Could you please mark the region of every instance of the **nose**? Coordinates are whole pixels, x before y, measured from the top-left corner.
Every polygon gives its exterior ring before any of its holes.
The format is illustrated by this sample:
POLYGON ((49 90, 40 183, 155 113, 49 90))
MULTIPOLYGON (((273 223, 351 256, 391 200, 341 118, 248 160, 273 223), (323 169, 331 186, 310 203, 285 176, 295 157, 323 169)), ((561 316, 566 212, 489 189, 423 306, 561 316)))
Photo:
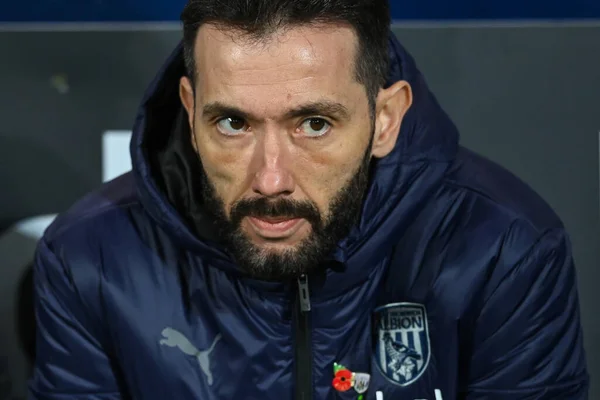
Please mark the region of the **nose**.
POLYGON ((285 142, 285 136, 275 131, 271 131, 264 134, 257 145, 255 152, 255 159, 256 171, 252 185, 252 190, 259 195, 272 198, 284 195, 289 195, 293 193, 295 189, 295 183, 292 172, 289 168, 291 164, 291 156, 285 142))

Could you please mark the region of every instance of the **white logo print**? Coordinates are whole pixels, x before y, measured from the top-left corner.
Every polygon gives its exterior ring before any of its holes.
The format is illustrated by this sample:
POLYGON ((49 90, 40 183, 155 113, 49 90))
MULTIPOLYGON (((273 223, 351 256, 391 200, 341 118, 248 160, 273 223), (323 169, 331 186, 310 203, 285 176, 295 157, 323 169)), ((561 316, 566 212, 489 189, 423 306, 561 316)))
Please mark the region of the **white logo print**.
POLYGON ((163 339, 160 340, 160 345, 171 347, 177 347, 179 350, 188 355, 196 358, 199 364, 200 368, 207 377, 207 382, 209 386, 213 384, 213 378, 210 367, 210 361, 209 357, 221 337, 220 333, 216 336, 211 346, 207 350, 201 351, 196 348, 183 334, 171 328, 167 327, 162 332, 163 339))
POLYGON ((427 314, 424 305, 412 303, 394 303, 375 309, 375 324, 378 329, 375 357, 380 371, 393 383, 403 386, 408 386, 417 380, 426 370, 430 360, 430 346, 427 314))

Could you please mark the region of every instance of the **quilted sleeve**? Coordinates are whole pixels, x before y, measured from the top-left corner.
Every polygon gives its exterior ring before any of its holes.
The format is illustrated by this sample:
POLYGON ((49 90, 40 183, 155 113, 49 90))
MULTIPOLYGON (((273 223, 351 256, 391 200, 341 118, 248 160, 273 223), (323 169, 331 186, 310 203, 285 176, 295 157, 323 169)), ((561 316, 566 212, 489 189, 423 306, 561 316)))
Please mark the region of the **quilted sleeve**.
POLYGON ((520 260, 512 265, 503 265, 502 260, 490 278, 484 294, 484 305, 478 317, 473 334, 473 349, 469 372, 469 383, 466 396, 468 400, 482 399, 497 400, 587 400, 588 384, 575 271, 569 242, 563 230, 552 230, 543 235, 520 260))
POLYGON ((121 400, 116 380, 111 367, 111 363, 100 341, 98 329, 93 329, 94 323, 93 317, 84 307, 69 270, 60 260, 42 239, 37 250, 34 271, 34 300, 37 326, 36 339, 36 358, 33 375, 29 387, 29 400, 121 400))

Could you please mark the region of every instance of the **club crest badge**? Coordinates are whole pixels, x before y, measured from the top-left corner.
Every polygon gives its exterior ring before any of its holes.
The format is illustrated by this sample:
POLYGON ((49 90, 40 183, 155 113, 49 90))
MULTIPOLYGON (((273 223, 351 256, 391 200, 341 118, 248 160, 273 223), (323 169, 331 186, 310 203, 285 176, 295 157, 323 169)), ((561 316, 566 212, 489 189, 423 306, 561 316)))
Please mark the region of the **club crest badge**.
POLYGON ((376 347, 374 356, 381 372, 392 382, 401 386, 407 386, 413 383, 424 373, 428 366, 430 358, 430 347, 429 334, 426 310, 423 305, 414 303, 393 303, 375 309, 375 333, 376 347))
POLYGON ((364 373, 354 373, 354 388, 357 393, 361 394, 365 393, 368 389, 370 381, 370 374, 364 373))

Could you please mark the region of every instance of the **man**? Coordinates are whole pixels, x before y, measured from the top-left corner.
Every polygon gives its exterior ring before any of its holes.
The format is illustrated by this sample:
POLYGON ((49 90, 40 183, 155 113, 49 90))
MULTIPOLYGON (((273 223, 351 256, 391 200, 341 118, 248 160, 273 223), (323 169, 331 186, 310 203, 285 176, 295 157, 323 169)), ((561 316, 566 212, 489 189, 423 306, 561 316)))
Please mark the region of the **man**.
POLYGON ((30 387, 32 399, 436 399, 586 399, 587 381, 574 270, 569 242, 559 219, 537 195, 505 170, 458 146, 458 131, 430 93, 413 60, 390 34, 387 0, 191 0, 183 12, 184 40, 151 86, 138 115, 132 145, 133 173, 122 176, 79 202, 49 228, 39 246, 35 272, 38 331, 36 367, 30 387))

